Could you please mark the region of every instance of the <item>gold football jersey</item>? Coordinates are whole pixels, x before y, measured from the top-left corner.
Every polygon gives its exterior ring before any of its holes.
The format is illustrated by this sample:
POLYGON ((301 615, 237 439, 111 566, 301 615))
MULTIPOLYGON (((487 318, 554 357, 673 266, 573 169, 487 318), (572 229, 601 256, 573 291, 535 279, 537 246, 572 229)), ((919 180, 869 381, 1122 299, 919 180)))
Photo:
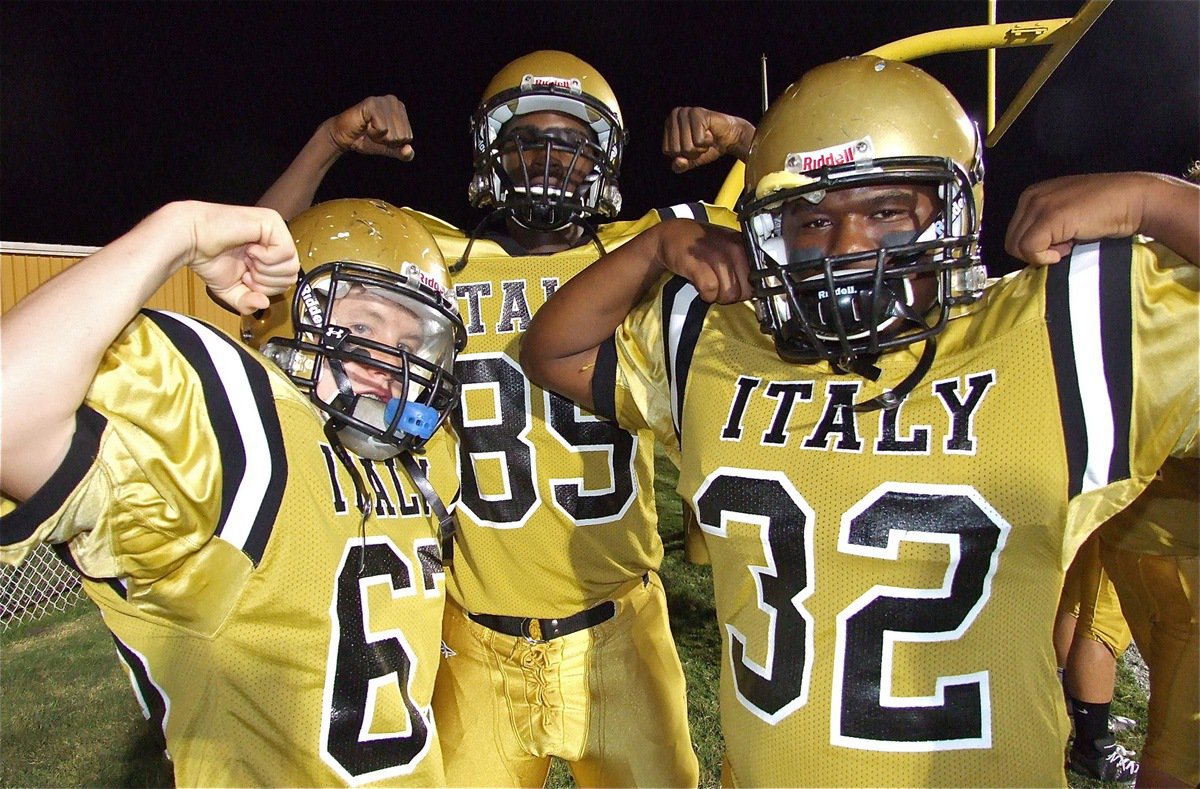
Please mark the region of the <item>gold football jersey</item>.
MULTIPOLYGON (((162 727, 179 786, 442 785, 444 773, 430 699, 439 658, 445 582, 437 539, 437 522, 400 462, 357 461, 373 501, 363 529, 353 481, 327 443, 321 413, 273 365, 231 338, 189 317, 145 310, 109 348, 78 417, 69 455, 47 485, 3 518, 1 559, 17 563, 37 541, 59 542, 59 555, 84 574, 86 593, 98 604, 145 713, 162 727)), ((451 503, 457 490, 450 439, 434 437, 420 461, 444 502, 451 503)))
POLYGON ((988 289, 981 304, 941 333, 933 367, 898 409, 857 413, 848 408, 897 385, 916 365, 921 347, 887 354, 877 383, 833 373, 827 365, 792 365, 779 360, 748 304, 709 307, 681 278, 666 279, 602 348, 593 387, 597 409, 633 429, 649 427, 682 457, 678 491, 695 511, 711 556, 722 641, 721 715, 731 776, 737 785, 1043 786, 1064 783, 1063 752, 1067 732, 1050 633, 1065 567, 1086 535, 1137 495, 1169 455, 1196 451, 1198 270, 1164 249, 1124 239, 1077 246, 1070 259, 1047 269, 1020 271, 988 289))
MULTIPOLYGON (((471 612, 550 618, 569 615, 614 597, 623 585, 660 565, 663 549, 658 533, 653 488, 653 436, 647 431, 629 432, 531 384, 518 364, 520 339, 535 312, 557 288, 599 257, 595 246, 586 240, 570 250, 548 255, 528 255, 505 237, 482 237, 472 245, 466 266, 453 280, 469 338, 466 352, 459 355, 455 372, 462 384, 462 407, 452 415, 458 446, 462 486, 457 547, 449 585, 450 596, 471 612)), ((638 220, 602 225, 597 236, 608 251, 667 217, 706 219, 708 207, 695 203, 652 212, 638 220)), ((448 262, 461 259, 467 241, 461 231, 421 214, 448 262)))

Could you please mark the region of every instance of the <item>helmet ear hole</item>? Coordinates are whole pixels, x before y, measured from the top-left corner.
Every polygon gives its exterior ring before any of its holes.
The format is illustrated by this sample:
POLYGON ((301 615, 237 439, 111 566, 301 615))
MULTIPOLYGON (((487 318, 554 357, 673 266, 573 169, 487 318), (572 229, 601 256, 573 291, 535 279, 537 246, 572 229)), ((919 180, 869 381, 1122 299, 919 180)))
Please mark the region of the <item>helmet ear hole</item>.
POLYGON ((751 230, 757 239, 757 246, 762 254, 781 264, 787 261, 786 245, 782 235, 782 224, 778 213, 772 212, 765 212, 757 214, 751 218, 751 230))

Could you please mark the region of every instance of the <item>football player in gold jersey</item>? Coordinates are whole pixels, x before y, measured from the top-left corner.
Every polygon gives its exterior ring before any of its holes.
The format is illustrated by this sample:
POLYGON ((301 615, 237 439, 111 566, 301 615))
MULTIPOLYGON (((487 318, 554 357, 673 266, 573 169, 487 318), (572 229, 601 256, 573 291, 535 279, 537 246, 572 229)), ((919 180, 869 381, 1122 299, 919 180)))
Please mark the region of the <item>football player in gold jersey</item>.
MULTIPOLYGON (((743 234, 688 222, 663 223, 607 256, 559 290, 526 333, 521 359, 530 378, 632 428, 651 428, 680 461, 679 489, 706 535, 722 632, 721 716, 726 743, 725 779, 731 785, 1063 785, 1066 726, 1050 634, 1065 567, 1088 532, 1135 498, 1168 456, 1197 449, 1198 230, 1165 214, 1200 210, 1200 191, 1178 180, 1146 176, 1138 185, 1156 206, 1101 225, 1157 234, 1171 246, 1122 238, 1080 244, 1053 266, 1025 269, 987 287, 977 252, 983 174, 979 134, 953 96, 929 75, 907 64, 857 56, 818 67, 790 87, 768 112, 751 143, 740 216, 743 234)), ((1101 236, 1085 217, 1025 217, 1012 245, 1027 259, 1049 264, 1065 253, 1059 243, 1101 236)))
MULTIPOLYGON (((688 728, 682 669, 673 643, 658 569, 664 554, 653 501, 653 435, 647 430, 623 430, 528 382, 518 361, 519 343, 529 320, 554 290, 598 258, 668 216, 707 217, 700 203, 649 213, 638 221, 592 224, 615 217, 622 205, 618 178, 627 136, 612 88, 592 66, 566 53, 542 50, 516 59, 492 78, 471 121, 475 170, 469 190, 471 204, 489 211, 470 235, 427 215, 417 215, 456 269, 454 280, 471 341, 455 367, 463 386, 461 408, 451 416, 459 442, 462 497, 444 633, 446 648, 434 700, 450 785, 543 786, 553 755, 568 761, 577 783, 584 786, 696 786, 699 771, 688 728)), ((411 159, 413 138, 406 109, 395 97, 372 97, 323 123, 283 176, 259 200, 287 216, 309 204, 324 173, 345 150, 411 159)), ((694 107, 673 112, 662 143, 678 171, 706 163, 720 153, 743 154, 753 128, 746 121, 694 107)))
POLYGON ((458 492, 452 447, 438 427, 458 398, 451 364, 466 339, 441 256, 419 225, 390 205, 374 201, 337 201, 312 208, 287 227, 273 210, 192 203, 166 205, 120 238, 34 291, 3 316, 1 489, 20 504, 0 521, 0 560, 17 564, 37 542, 49 542, 83 575, 86 592, 99 607, 147 716, 161 727, 179 786, 441 785, 444 775, 431 699, 439 658, 445 582, 442 547, 451 521, 445 506, 458 492), (175 271, 187 266, 233 309, 258 316, 270 360, 199 320, 139 308, 175 271))

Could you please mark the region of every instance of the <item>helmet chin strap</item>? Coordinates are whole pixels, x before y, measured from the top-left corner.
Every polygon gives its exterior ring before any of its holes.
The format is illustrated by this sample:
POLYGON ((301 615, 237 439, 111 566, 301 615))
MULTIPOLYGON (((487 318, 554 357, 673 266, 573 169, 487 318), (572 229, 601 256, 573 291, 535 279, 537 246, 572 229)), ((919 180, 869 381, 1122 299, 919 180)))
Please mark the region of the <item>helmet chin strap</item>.
POLYGON ((471 250, 476 240, 488 226, 495 224, 500 220, 507 218, 509 214, 508 210, 504 208, 498 208, 487 213, 474 228, 469 236, 462 255, 459 259, 449 266, 449 273, 454 274, 460 273, 466 267, 471 250))
MULTIPOLYGON (((852 407, 855 412, 863 412, 880 409, 889 410, 898 407, 920 382, 931 367, 936 353, 936 338, 930 337, 925 340, 925 345, 921 356, 913 370, 896 386, 869 400, 856 404, 852 407)), ((877 356, 870 359, 860 357, 852 360, 848 366, 850 370, 872 380, 876 380, 881 372, 873 365, 877 356)), ((893 299, 890 311, 892 315, 918 324, 922 323, 921 318, 911 306, 902 301, 893 299)))
POLYGON ((901 403, 921 381, 932 365, 936 351, 936 339, 931 337, 925 340, 925 346, 921 356, 912 372, 894 388, 886 391, 867 401, 853 405, 852 410, 856 412, 864 412, 881 409, 888 410, 898 407, 901 403))
POLYGON ((364 549, 360 553, 359 574, 361 578, 365 570, 366 523, 374 507, 374 497, 364 484, 362 477, 349 453, 344 446, 338 434, 340 427, 332 420, 327 419, 324 428, 324 433, 335 454, 349 473, 355 488, 356 498, 356 505, 360 512, 360 543, 364 549))
POLYGON ((513 221, 522 227, 535 232, 544 233, 558 232, 580 223, 577 212, 554 205, 546 204, 539 204, 531 201, 519 212, 510 206, 510 215, 513 221))
POLYGON ((422 469, 409 452, 402 452, 398 458, 418 488, 430 509, 437 516, 439 523, 439 539, 442 565, 446 568, 452 566, 454 549, 453 539, 456 531, 456 518, 446 508, 422 469))
POLYGON ((327 363, 339 392, 334 401, 341 400, 348 411, 353 403, 356 394, 345 371, 344 365, 341 360, 330 356, 326 356, 327 363))
MULTIPOLYGON (((423 470, 407 450, 396 455, 424 499, 430 511, 437 516, 439 524, 439 546, 443 568, 451 567, 453 559, 453 539, 456 532, 456 519, 445 506, 423 470)), ((336 456, 350 475, 355 488, 357 507, 360 513, 360 543, 364 549, 361 553, 359 568, 360 578, 365 569, 366 524, 374 507, 374 496, 365 484, 355 462, 339 437, 340 428, 333 420, 327 420, 323 431, 336 456)))
MULTIPOLYGON (((357 418, 356 408, 359 398, 348 378, 342 360, 327 356, 326 361, 339 391, 330 403, 349 417, 357 418)), ((386 451, 386 445, 381 442, 377 442, 369 435, 351 425, 340 425, 336 428, 339 432, 345 431, 346 440, 350 442, 351 448, 357 455, 371 459, 380 459, 388 456, 378 454, 373 450, 377 449, 386 451)))

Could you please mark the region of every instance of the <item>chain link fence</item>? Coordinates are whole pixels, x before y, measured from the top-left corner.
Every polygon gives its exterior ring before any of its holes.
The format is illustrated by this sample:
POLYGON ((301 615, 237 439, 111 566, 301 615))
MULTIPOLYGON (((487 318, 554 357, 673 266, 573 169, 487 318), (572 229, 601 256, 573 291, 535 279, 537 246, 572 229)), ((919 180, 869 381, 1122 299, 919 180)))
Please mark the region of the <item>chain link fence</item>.
POLYGON ((23 623, 37 620, 55 611, 62 611, 78 603, 83 598, 81 581, 77 573, 61 561, 48 544, 39 544, 18 567, 0 566, 0 630, 4 631, 23 623))

